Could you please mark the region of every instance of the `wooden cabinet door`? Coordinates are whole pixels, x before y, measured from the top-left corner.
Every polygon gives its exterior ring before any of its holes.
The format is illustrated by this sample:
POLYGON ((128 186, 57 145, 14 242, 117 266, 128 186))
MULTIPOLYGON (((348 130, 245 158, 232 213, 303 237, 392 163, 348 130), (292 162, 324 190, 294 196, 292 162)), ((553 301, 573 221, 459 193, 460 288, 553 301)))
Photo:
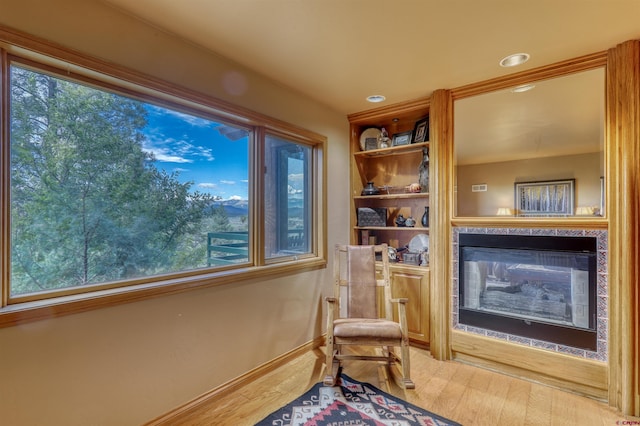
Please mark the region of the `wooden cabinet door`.
POLYGON ((407 317, 409 336, 411 340, 419 343, 428 344, 429 340, 429 270, 425 268, 419 268, 393 265, 390 272, 391 280, 392 297, 397 298, 405 297, 409 299, 407 306, 407 317))

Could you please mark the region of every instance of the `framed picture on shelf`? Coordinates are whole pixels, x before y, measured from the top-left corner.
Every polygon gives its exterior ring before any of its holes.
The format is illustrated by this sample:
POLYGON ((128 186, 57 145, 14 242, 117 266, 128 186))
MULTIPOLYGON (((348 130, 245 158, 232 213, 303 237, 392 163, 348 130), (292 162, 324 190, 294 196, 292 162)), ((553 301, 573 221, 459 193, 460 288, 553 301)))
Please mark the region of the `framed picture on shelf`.
POLYGON ((377 138, 366 138, 365 141, 365 150, 370 150, 377 149, 378 147, 378 142, 377 138))
POLYGON ((394 146, 407 145, 411 143, 412 131, 409 131, 405 132, 397 133, 393 135, 392 146, 394 146))
POLYGON ((574 214, 574 196, 575 179, 534 182, 525 182, 515 183, 515 207, 516 211, 519 216, 566 216, 574 214))
POLYGON ((413 138, 412 143, 420 143, 425 142, 429 140, 429 116, 416 122, 415 127, 413 133, 413 138))

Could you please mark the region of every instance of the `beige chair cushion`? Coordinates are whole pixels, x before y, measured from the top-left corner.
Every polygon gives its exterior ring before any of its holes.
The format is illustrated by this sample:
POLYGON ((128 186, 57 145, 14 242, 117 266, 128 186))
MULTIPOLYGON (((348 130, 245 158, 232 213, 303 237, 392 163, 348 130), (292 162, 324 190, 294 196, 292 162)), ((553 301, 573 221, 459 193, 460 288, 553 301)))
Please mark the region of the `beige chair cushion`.
POLYGON ((382 319, 358 318, 343 318, 334 321, 334 336, 337 338, 354 338, 363 337, 369 339, 373 338, 392 339, 401 339, 402 335, 401 328, 399 324, 395 322, 382 319))

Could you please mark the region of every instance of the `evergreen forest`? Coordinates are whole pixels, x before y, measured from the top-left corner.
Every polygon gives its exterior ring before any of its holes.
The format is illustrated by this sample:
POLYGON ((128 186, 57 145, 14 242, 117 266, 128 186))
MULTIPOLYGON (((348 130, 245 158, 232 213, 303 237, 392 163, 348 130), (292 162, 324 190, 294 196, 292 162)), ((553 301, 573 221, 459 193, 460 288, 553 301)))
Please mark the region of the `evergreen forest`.
POLYGON ((11 156, 11 228, 11 295, 16 295, 116 281, 205 267, 207 232, 230 230, 230 225, 224 207, 215 205, 213 196, 193 190, 192 183, 181 183, 175 174, 155 168, 153 155, 142 150, 143 132, 146 122, 144 105, 140 101, 17 66, 11 66, 11 156))

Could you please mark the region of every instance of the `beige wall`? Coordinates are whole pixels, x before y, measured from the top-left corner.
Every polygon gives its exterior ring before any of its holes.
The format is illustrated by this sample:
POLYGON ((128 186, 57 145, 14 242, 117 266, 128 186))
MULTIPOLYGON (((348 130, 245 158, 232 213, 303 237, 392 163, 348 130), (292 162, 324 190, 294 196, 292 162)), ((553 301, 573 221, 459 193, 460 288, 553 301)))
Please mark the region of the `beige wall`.
POLYGON ((592 153, 570 156, 565 156, 463 166, 457 167, 457 216, 462 217, 485 216, 494 216, 500 207, 514 208, 514 182, 525 182, 552 180, 575 179, 575 206, 600 206, 600 176, 603 176, 603 167, 604 161, 601 153, 592 153), (471 187, 476 184, 487 184, 487 192, 472 192, 471 187))
MULTIPOLYGON (((213 388, 318 336, 324 327, 322 298, 330 292, 330 269, 290 276, 242 282, 168 296, 0 329, 0 423, 10 425, 137 425, 163 414, 213 388)), ((22 0, 1 2, 0 24, 51 40, 57 43, 176 83, 328 136, 327 158, 331 171, 328 175, 328 246, 348 240, 348 180, 348 123, 346 118, 317 103, 222 58, 140 23, 97 0, 22 0), (239 79, 247 84, 236 86, 227 82, 239 79)))

